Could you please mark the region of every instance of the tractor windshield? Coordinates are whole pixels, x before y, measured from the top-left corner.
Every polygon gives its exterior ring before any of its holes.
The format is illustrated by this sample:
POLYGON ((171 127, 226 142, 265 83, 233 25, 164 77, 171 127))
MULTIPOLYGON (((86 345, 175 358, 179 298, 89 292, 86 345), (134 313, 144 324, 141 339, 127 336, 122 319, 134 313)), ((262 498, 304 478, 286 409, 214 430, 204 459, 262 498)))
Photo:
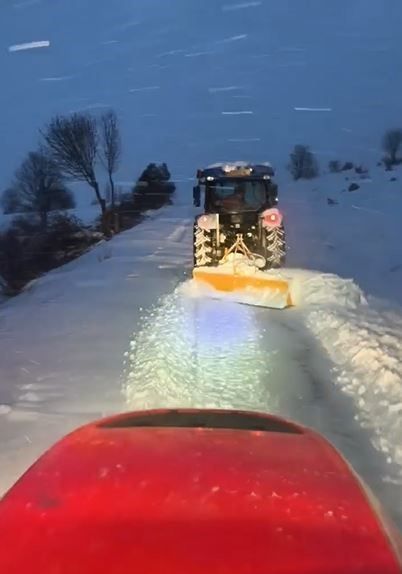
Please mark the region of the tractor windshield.
POLYGON ((231 212, 256 211, 263 207, 266 202, 267 192, 265 183, 260 181, 244 180, 240 181, 227 179, 223 181, 217 181, 210 185, 209 192, 211 207, 219 211, 231 212))

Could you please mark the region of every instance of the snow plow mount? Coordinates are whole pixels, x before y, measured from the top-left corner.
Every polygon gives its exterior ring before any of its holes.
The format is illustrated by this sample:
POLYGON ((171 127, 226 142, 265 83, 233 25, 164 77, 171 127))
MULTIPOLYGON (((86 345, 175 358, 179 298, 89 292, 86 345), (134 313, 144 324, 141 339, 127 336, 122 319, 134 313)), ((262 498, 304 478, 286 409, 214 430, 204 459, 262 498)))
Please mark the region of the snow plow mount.
POLYGON ((264 267, 265 263, 264 257, 257 254, 252 253, 250 249, 246 245, 243 238, 243 234, 236 234, 236 240, 230 248, 225 249, 224 255, 219 263, 224 264, 228 262, 231 254, 233 257, 233 267, 235 275, 236 273, 236 261, 238 254, 242 255, 254 266, 259 269, 264 267))

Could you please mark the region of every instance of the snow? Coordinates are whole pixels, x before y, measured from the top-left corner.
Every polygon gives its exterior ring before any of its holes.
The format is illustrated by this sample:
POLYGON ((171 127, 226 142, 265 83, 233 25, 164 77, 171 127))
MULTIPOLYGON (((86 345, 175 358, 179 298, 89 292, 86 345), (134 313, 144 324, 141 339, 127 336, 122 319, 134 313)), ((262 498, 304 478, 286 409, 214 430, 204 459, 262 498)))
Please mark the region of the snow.
POLYGON ((121 380, 123 353, 133 328, 140 319, 142 308, 148 308, 163 294, 173 289, 183 279, 183 265, 191 263, 191 253, 192 213, 187 207, 177 208, 160 210, 157 217, 153 213, 142 226, 120 235, 110 242, 104 242, 77 260, 31 283, 21 296, 0 305, 0 434, 2 438, 0 453, 0 492, 4 492, 19 475, 55 440, 78 425, 104 414, 124 410, 125 406, 121 392, 121 380))
POLYGON ((138 88, 133 88, 129 89, 130 94, 131 93, 147 91, 151 91, 160 90, 160 86, 148 86, 144 87, 138 88))
POLYGON ((251 115, 255 113, 251 110, 240 110, 238 111, 221 111, 222 115, 251 115))
POLYGON ((227 140, 228 142, 237 143, 241 143, 250 142, 248 143, 260 141, 261 138, 247 137, 243 138, 228 138, 227 140))
POLYGON ((402 314, 393 310, 391 317, 369 306, 365 295, 353 282, 334 275, 300 270, 286 270, 288 277, 293 276, 299 295, 295 309, 284 313, 235 304, 224 294, 219 301, 206 298, 206 292, 192 282, 182 285, 146 316, 141 330, 134 333, 130 349, 126 354, 127 382, 125 391, 129 408, 193 406, 261 410, 277 413, 311 426, 328 437, 348 458, 401 524, 402 452, 402 350, 399 343, 402 331, 402 314))
POLYGON ((15 52, 29 50, 41 48, 45 48, 50 46, 50 42, 48 41, 34 41, 32 42, 31 42, 20 44, 13 45, 9 47, 9 52, 15 52))
MULTIPOLYGON (((335 382, 344 392, 350 396, 356 405, 357 419, 362 426, 373 431, 373 443, 376 448, 385 454, 389 464, 395 464, 402 468, 402 392, 401 383, 402 379, 401 344, 402 315, 382 315, 372 309, 365 309, 363 314, 359 307, 349 309, 340 304, 313 309, 307 314, 306 321, 309 328, 322 345, 336 368, 335 382)), ((398 484, 402 486, 402 472, 398 471, 398 484)))
POLYGON ((246 34, 240 34, 235 36, 229 37, 219 41, 218 43, 228 43, 235 42, 246 39, 248 35, 246 34))
POLYGON ((288 266, 339 274, 345 278, 352 278, 368 296, 388 300, 402 307, 402 264, 400 216, 402 209, 402 172, 400 168, 387 172, 382 168, 367 162, 370 174, 362 179, 353 170, 335 174, 324 174, 314 181, 293 183, 280 177, 280 206, 290 224, 286 226, 290 248, 287 259, 288 266), (348 192, 349 185, 356 182, 361 188, 354 192, 348 192), (328 205, 328 198, 337 201, 336 205, 328 205))
POLYGON ((235 4, 230 4, 222 6, 222 11, 226 12, 230 11, 241 10, 243 9, 257 7, 261 5, 263 3, 260 1, 250 1, 252 2, 247 2, 235 4))
POLYGON ((310 107, 295 107, 294 109, 295 111, 310 112, 331 112, 333 111, 332 108, 328 108, 310 107))
POLYGON ((243 89, 239 86, 227 86, 225 87, 212 87, 208 89, 209 92, 214 94, 217 93, 226 92, 230 92, 239 90, 243 89))
POLYGON ((392 242, 399 230, 398 207, 402 202, 386 172, 379 170, 371 172, 372 183, 355 193, 341 192, 345 174, 325 175, 316 181, 297 183, 282 181, 281 203, 291 224, 288 229, 290 247, 288 268, 270 273, 288 280, 296 307, 283 312, 235 303, 228 297, 217 300, 205 296, 205 291, 190 280, 192 223, 196 211, 190 207, 188 189, 179 189, 176 205, 149 214, 145 222, 108 242, 104 242, 79 259, 30 284, 22 295, 0 306, 0 432, 2 436, 0 490, 4 492, 40 453, 72 428, 98 417, 130 409, 166 406, 241 408, 277 413, 317 429, 336 445, 372 488, 398 523, 402 525, 402 424, 402 351, 401 347, 402 321, 400 282, 388 289, 382 264, 395 266, 401 253, 392 242), (376 252, 367 233, 380 210, 383 220, 375 238, 376 252), (342 226, 335 225, 334 210, 342 212, 342 226), (326 204, 327 193, 340 203, 333 206, 326 204), (371 281, 371 274, 381 275, 381 281, 371 281), (370 261, 370 274, 363 268, 365 261, 370 261), (352 239, 344 236, 344 230, 350 228, 352 239), (383 299, 377 299, 381 282, 383 299), (377 200, 380 183, 382 202, 377 200), (360 245, 363 234, 367 245, 360 245))

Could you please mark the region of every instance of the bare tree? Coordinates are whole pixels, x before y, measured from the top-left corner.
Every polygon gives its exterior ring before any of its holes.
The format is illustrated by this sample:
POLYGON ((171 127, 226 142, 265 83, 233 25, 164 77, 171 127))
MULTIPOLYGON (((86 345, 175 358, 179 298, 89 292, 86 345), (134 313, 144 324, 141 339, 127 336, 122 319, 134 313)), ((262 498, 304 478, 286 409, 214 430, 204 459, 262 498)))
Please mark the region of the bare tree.
POLYGON ((118 169, 121 155, 121 141, 118 123, 118 120, 115 111, 111 110, 102 115, 100 122, 101 124, 101 135, 102 147, 100 156, 103 164, 108 173, 110 188, 111 204, 113 210, 115 206, 115 187, 113 175, 118 169))
POLYGON ((2 198, 2 204, 8 211, 35 212, 39 214, 42 227, 47 227, 49 212, 53 210, 71 208, 75 206, 73 195, 66 189, 64 178, 57 164, 43 151, 30 152, 15 173, 13 184, 4 194, 2 198))
POLYGON ((391 129, 386 132, 383 138, 383 149, 388 155, 387 159, 390 165, 394 165, 398 162, 397 155, 402 143, 402 129, 391 129))
POLYGON ((106 203, 100 192, 95 170, 98 151, 98 135, 96 119, 88 114, 74 114, 70 116, 57 116, 53 118, 42 135, 53 158, 60 170, 68 176, 82 181, 86 181, 95 192, 103 217, 106 211, 106 203))
POLYGON ((318 176, 319 172, 319 168, 313 153, 310 150, 308 146, 302 145, 296 145, 290 156, 290 160, 289 169, 292 175, 295 180, 304 179, 312 179, 318 176))

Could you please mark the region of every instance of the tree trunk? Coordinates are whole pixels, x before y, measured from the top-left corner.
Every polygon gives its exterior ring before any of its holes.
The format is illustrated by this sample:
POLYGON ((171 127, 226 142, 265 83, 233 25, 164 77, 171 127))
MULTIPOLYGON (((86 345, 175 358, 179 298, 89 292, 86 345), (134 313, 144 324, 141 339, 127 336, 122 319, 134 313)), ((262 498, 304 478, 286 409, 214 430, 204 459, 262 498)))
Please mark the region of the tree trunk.
POLYGON ((111 207, 113 212, 114 212, 115 204, 115 187, 113 177, 111 173, 109 173, 109 178, 111 194, 111 207))
POLYGON ((101 197, 98 181, 94 180, 91 185, 92 186, 94 190, 99 204, 101 209, 102 216, 104 216, 106 211, 106 203, 105 199, 101 197))
POLYGON ((101 196, 98 183, 95 179, 91 185, 94 190, 101 209, 101 224, 102 232, 106 237, 110 237, 110 231, 109 226, 107 221, 107 217, 106 200, 101 196))

